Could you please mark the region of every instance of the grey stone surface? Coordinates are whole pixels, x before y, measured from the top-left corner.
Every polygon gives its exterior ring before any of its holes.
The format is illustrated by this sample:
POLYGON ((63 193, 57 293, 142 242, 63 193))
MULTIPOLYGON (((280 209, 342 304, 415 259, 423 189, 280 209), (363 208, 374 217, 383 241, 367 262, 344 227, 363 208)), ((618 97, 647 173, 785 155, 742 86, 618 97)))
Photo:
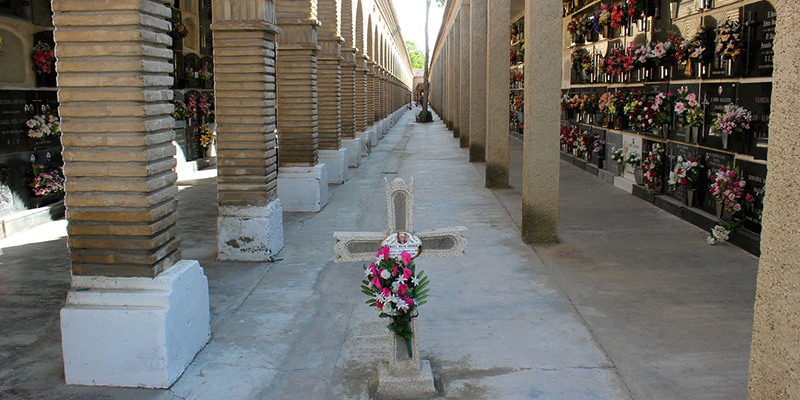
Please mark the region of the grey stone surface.
POLYGON ((69 269, 63 220, 0 243, 5 253, 0 260, 0 399, 134 399, 141 400, 216 399, 367 399, 368 382, 381 361, 389 359, 386 323, 365 305, 357 286, 363 276, 360 263, 333 265, 332 231, 380 231, 386 227, 383 177, 415 176, 416 222, 423 227, 465 225, 470 246, 464 259, 426 259, 419 262, 431 279, 431 296, 420 314, 420 357, 430 360, 443 399, 726 399, 744 398, 756 259, 731 246, 705 246, 704 232, 569 165, 562 164, 560 244, 530 248, 519 239, 521 154, 512 144, 511 189, 485 190, 481 164, 472 164, 437 117, 434 124, 414 125, 409 111, 344 186, 333 187, 330 204, 320 213, 285 213, 284 222, 285 246, 275 263, 216 262, 216 192, 213 178, 180 182, 180 230, 183 258, 200 260, 209 280, 212 339, 170 390, 69 387, 63 383, 57 312, 62 307, 69 284, 69 269))

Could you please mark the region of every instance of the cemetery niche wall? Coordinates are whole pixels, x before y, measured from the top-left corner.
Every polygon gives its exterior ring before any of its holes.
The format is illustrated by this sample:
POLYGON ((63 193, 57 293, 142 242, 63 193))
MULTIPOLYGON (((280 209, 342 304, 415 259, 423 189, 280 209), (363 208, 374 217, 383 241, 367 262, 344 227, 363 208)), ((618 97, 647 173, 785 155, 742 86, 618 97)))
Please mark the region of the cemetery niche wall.
POLYGON ((761 202, 766 173, 772 76, 773 40, 777 14, 771 3, 765 0, 564 0, 563 5, 563 60, 561 149, 565 156, 584 160, 608 180, 618 182, 622 178, 630 180, 634 193, 639 192, 657 204, 671 202, 665 209, 680 207, 690 210, 690 214, 710 215, 715 223, 734 226, 736 232, 754 239, 756 245, 746 249, 758 254, 761 202), (714 194, 712 186, 723 167, 728 175, 732 170, 738 186, 743 181, 741 197, 732 202, 714 194), (670 174, 683 173, 681 162, 693 160, 698 165, 689 171, 689 177, 670 181, 670 174), (625 146, 633 137, 642 140, 641 147, 625 146), (739 204, 733 214, 724 206, 739 204))
MULTIPOLYGON (((9 234, 6 218, 22 210, 44 207, 62 200, 64 192, 63 163, 61 153, 59 107, 57 96, 54 47, 50 1, 46 0, 27 1, 0 1, 0 217, 3 221, 2 236, 9 234)), ((49 209, 52 218, 63 212, 62 206, 49 209)))

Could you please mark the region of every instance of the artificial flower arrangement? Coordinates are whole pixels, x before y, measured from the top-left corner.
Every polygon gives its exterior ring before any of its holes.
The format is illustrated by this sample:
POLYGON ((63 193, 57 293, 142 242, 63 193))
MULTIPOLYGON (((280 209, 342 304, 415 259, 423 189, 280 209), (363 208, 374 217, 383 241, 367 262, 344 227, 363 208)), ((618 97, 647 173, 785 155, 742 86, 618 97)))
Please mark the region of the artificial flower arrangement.
POLYGON ((422 271, 417 272, 415 264, 408 253, 402 251, 400 259, 389 257, 389 247, 383 247, 376 255, 375 261, 368 266, 364 266, 365 278, 362 282, 361 291, 370 298, 365 303, 378 308, 380 318, 390 318, 392 322, 387 326, 396 336, 405 339, 409 357, 413 357, 411 353, 411 340, 413 336, 411 325, 411 319, 416 317, 418 308, 426 303, 429 281, 422 271))
POLYGON ((198 73, 198 76, 201 81, 209 81, 213 78, 213 74, 210 70, 210 68, 206 65, 204 65, 200 70, 198 73))
POLYGON ((523 109, 524 103, 524 92, 522 91, 517 91, 512 94, 513 98, 513 110, 515 111, 519 111, 523 109))
POLYGON ((205 150, 211 147, 214 141, 215 133, 209 130, 208 126, 204 124, 200 126, 200 144, 205 150))
POLYGON ((617 149, 614 147, 612 147, 611 159, 616 162, 619 166, 620 170, 622 170, 627 161, 627 159, 624 153, 623 149, 617 149))
POLYGON ((598 24, 602 27, 610 26, 611 18, 611 7, 606 3, 601 3, 599 11, 595 19, 598 24))
POLYGON ((600 135, 595 135, 594 137, 593 135, 592 152, 599 155, 597 156, 601 158, 602 158, 604 153, 605 146, 605 142, 600 135))
POLYGON ((579 48, 572 53, 571 58, 571 63, 572 67, 575 71, 582 72, 586 74, 591 74, 594 68, 594 64, 588 50, 584 48, 579 48))
POLYGON ((193 93, 188 96, 186 106, 192 118, 198 118, 204 116, 211 116, 214 112, 214 104, 213 97, 204 92, 199 95, 193 93))
POLYGON ((678 119, 678 124, 682 127, 698 127, 702 125, 705 117, 705 113, 702 104, 699 102, 695 93, 689 91, 688 87, 684 86, 678 89, 677 97, 674 108, 675 113, 678 119))
POLYGON ((720 55, 725 59, 734 60, 741 54, 744 48, 744 44, 742 36, 742 29, 740 21, 737 19, 729 19, 717 26, 716 30, 715 51, 716 55, 720 55))
POLYGON ((28 128, 27 136, 33 138, 42 138, 48 136, 58 136, 61 134, 60 123, 60 119, 54 115, 48 113, 46 114, 40 114, 35 116, 27 121, 26 125, 28 128))
POLYGON ((182 22, 178 22, 173 25, 172 34, 174 38, 178 39, 182 39, 188 36, 189 31, 187 25, 182 22))
POLYGON ((690 61, 698 63, 707 63, 711 61, 713 57, 714 39, 715 32, 712 28, 700 26, 694 35, 684 43, 682 50, 682 59, 685 61, 690 61))
POLYGON ((665 92, 660 92, 655 97, 653 102, 650 106, 654 113, 654 123, 658 126, 671 124, 673 119, 674 105, 676 98, 675 94, 671 92, 663 93, 665 92))
POLYGON ((41 197, 53 194, 63 193, 65 179, 61 167, 56 167, 55 169, 45 170, 45 166, 40 164, 33 164, 33 171, 34 177, 33 182, 28 186, 31 186, 36 197, 41 197))
POLYGON ((685 160, 683 156, 678 156, 676 162, 674 169, 670 173, 668 183, 673 189, 680 187, 685 187, 688 189, 693 189, 699 177, 699 170, 697 162, 695 158, 685 160))
POLYGON ((755 191, 755 195, 747 191, 746 187, 747 185, 745 180, 740 178, 739 170, 724 166, 717 171, 713 177, 713 181, 710 187, 710 192, 714 197, 719 205, 725 209, 732 217, 730 222, 724 222, 715 226, 711 231, 707 239, 707 243, 711 245, 722 242, 727 241, 730 234, 744 222, 744 218, 737 218, 736 215, 748 209, 754 208, 758 197, 762 197, 764 193, 763 189, 755 191))
POLYGON ((589 132, 585 130, 579 130, 579 134, 578 132, 575 143, 576 144, 575 148, 578 154, 575 155, 580 155, 589 156, 589 132))
POLYGON ((610 13, 610 20, 609 25, 613 28, 618 28, 623 26, 627 23, 628 19, 628 12, 627 7, 625 3, 620 3, 612 5, 610 13))
POLYGON ((664 149, 662 144, 655 142, 642 163, 643 169, 643 178, 645 189, 651 194, 658 193, 662 187, 662 177, 661 173, 663 166, 663 159, 664 149))
POLYGON ((523 88, 524 82, 524 73, 521 71, 517 70, 513 70, 512 69, 510 79, 511 77, 510 87, 513 88, 523 88))
MULTIPOLYGON (((638 124, 638 127, 642 127, 642 120, 640 120, 640 116, 645 108, 645 104, 642 98, 641 92, 636 90, 632 90, 627 93, 623 110, 624 114, 632 124, 638 124)), ((648 128, 649 124, 647 124, 648 128)))
POLYGON ((739 172, 737 169, 724 166, 713 175, 713 181, 710 187, 710 192, 719 204, 720 203, 728 213, 733 214, 739 213, 747 208, 752 208, 755 202, 755 196, 746 192, 746 180, 739 178, 739 172))
POLYGON ((716 115, 710 129, 710 134, 715 136, 730 135, 736 133, 743 133, 750 128, 750 121, 751 123, 753 118, 751 112, 745 108, 734 104, 729 104, 724 107, 723 112, 716 115))
POLYGON ((194 118, 195 116, 188 108, 186 104, 181 101, 176 100, 174 106, 173 117, 177 120, 186 120, 190 118, 194 118))
POLYGON ((635 169, 638 169, 641 165, 641 160, 638 155, 638 154, 634 152, 630 152, 625 159, 625 164, 630 165, 635 169))
POLYGON ((42 74, 48 74, 54 71, 54 65, 56 61, 55 53, 53 49, 49 44, 39 41, 33 48, 33 53, 32 57, 33 59, 35 72, 42 74))
POLYGON ((566 151, 571 148, 574 143, 575 138, 573 129, 567 125, 562 125, 560 132, 560 142, 562 146, 562 150, 566 151))

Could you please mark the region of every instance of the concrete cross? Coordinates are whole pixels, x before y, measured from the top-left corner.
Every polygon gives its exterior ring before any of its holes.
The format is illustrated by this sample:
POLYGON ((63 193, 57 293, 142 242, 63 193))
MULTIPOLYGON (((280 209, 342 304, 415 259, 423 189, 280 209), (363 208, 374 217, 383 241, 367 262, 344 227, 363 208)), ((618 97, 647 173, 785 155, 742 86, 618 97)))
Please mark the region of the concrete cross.
MULTIPOLYGON (((413 232, 413 177, 407 183, 401 178, 397 178, 390 182, 386 181, 386 192, 388 227, 387 232, 335 232, 335 262, 360 261, 374 261, 378 250, 385 245, 390 247, 390 256, 397 257, 401 249, 415 256, 434 257, 461 257, 468 242, 463 236, 467 229, 463 226, 433 230, 417 233, 413 232)), ((411 357, 408 356, 405 340, 391 333, 392 351, 390 362, 379 364, 375 375, 370 382, 370 391, 376 393, 382 398, 415 398, 428 397, 436 394, 430 362, 419 358, 416 320, 412 319, 411 357)))
POLYGON ((377 252, 389 238, 399 233, 408 233, 420 240, 422 245, 422 250, 419 255, 425 257, 457 257, 462 256, 467 244, 466 240, 463 236, 467 229, 462 226, 432 230, 418 233, 413 232, 413 177, 407 183, 401 178, 397 178, 390 182, 386 181, 386 190, 388 229, 386 232, 333 232, 336 239, 335 248, 335 262, 364 261, 373 261, 377 252))

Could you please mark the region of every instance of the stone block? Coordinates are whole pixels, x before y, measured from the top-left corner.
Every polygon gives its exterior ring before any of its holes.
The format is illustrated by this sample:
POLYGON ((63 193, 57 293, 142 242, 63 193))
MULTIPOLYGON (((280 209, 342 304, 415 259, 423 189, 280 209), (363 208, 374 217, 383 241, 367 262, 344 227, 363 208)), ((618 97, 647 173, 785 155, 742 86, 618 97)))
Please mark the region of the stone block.
POLYGON ((352 139, 342 139, 342 147, 346 149, 347 153, 347 159, 348 167, 353 168, 359 168, 362 149, 363 144, 361 138, 356 138, 352 139))
POLYGON ((280 167, 279 170, 277 187, 279 200, 280 199, 285 211, 290 212, 319 212, 329 202, 328 181, 327 168, 325 164, 318 164, 312 167, 280 167))
POLYGON ((328 184, 342 184, 349 179, 350 174, 349 174, 347 154, 347 150, 343 148, 336 150, 319 150, 318 153, 319 162, 326 165, 328 176, 328 184))
POLYGON ((179 378, 185 369, 210 338, 208 282, 198 261, 182 260, 154 278, 118 278, 95 276, 73 276, 72 286, 61 314, 61 332, 66 384, 154 388, 168 388, 179 378))
POLYGON ((218 259, 223 260, 248 261, 268 261, 283 248, 284 244, 282 215, 283 209, 280 200, 276 199, 266 206, 220 206, 220 214, 218 218, 218 259))

